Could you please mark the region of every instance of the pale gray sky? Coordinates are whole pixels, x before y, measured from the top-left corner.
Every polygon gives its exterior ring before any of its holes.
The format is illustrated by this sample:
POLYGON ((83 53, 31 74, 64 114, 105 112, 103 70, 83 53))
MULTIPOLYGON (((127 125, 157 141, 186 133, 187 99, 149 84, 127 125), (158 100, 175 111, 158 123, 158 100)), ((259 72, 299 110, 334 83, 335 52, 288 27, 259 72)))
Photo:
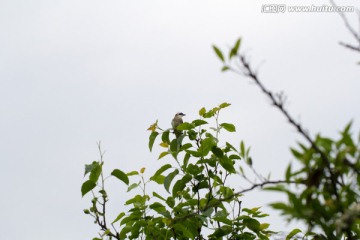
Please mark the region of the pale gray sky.
MULTIPOLYGON (((156 168, 167 160, 157 161, 158 150, 149 153, 147 145, 148 136, 147 127, 157 119, 162 127, 168 127, 175 112, 184 111, 189 122, 197 116, 197 111, 204 106, 209 108, 226 101, 234 105, 223 113, 223 121, 234 122, 238 133, 228 136, 235 145, 242 139, 251 146, 255 167, 265 175, 271 171, 274 179, 280 178, 291 157, 288 148, 301 140, 276 109, 271 108, 267 99, 247 80, 233 74, 220 72, 221 65, 211 49, 212 43, 227 48, 240 36, 244 39, 241 48, 250 56, 254 66, 259 67, 259 75, 264 84, 275 91, 283 90, 289 98, 288 108, 312 134, 320 132, 333 137, 353 118, 355 131, 359 132, 360 104, 359 55, 338 45, 339 40, 351 42, 351 37, 337 13, 261 13, 261 7, 270 1, 219 1, 161 0, 117 1, 71 0, 54 1, 36 0, 32 1, 4 0, 0 3, 0 139, 1 158, 0 179, 1 198, 0 239, 35 239, 39 240, 90 239, 95 236, 98 229, 81 210, 90 205, 89 198, 81 198, 80 187, 83 181, 84 165, 98 158, 96 142, 101 140, 105 151, 106 171, 117 168, 129 171, 147 167, 146 174, 150 177, 156 168)), ((262 206, 272 215, 267 220, 275 231, 288 229, 278 215, 265 206, 272 201, 282 199, 279 195, 251 194, 243 204, 249 207, 262 206)), ((109 180, 112 216, 122 210, 125 187, 117 181, 109 180)), ((329 5, 328 1, 279 1, 270 3, 294 5, 329 5)), ((339 5, 359 6, 358 1, 339 1, 339 5)), ((348 15, 355 24, 355 13, 348 15)))

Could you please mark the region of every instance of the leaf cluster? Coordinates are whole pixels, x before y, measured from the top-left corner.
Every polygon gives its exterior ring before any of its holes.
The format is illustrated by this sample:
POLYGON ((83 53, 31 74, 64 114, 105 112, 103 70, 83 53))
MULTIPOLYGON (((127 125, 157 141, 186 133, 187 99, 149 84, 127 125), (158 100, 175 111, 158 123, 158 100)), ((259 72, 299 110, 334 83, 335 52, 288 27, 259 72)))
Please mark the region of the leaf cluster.
MULTIPOLYGON (((246 57, 238 52, 240 40, 230 49, 227 59, 219 47, 213 46, 215 53, 223 64, 222 71, 231 70, 252 80, 270 100, 273 106, 279 110, 302 137, 306 139, 307 143, 299 143, 297 148, 290 148, 292 154, 299 164, 300 168, 294 169, 290 163, 285 173, 285 181, 265 189, 286 194, 288 201, 271 203, 272 208, 279 210, 289 221, 296 219, 305 222, 308 227, 307 236, 311 236, 315 239, 360 239, 360 233, 360 135, 358 141, 354 140, 350 131, 351 127, 350 122, 340 134, 340 138, 336 140, 318 135, 313 139, 289 113, 285 108, 284 104, 286 100, 283 93, 277 94, 270 91, 261 83, 256 73, 251 67, 246 57)), ((292 233, 298 234, 299 230, 295 229, 292 233)))
POLYGON ((300 164, 300 169, 293 170, 291 164, 289 164, 285 175, 287 181, 297 182, 298 188, 294 189, 286 185, 280 185, 268 188, 268 190, 277 191, 287 194, 288 199, 288 203, 280 202, 272 203, 271 206, 276 209, 280 210, 282 214, 288 217, 288 220, 295 219, 303 221, 309 226, 310 230, 316 227, 320 227, 324 233, 318 235, 325 239, 340 239, 345 236, 351 239, 355 239, 355 236, 360 236, 360 231, 359 227, 360 219, 360 206, 358 203, 360 199, 360 145, 359 141, 356 143, 351 135, 350 130, 351 124, 348 124, 340 134, 340 138, 336 140, 318 135, 314 142, 326 157, 330 163, 330 168, 326 167, 323 157, 311 146, 299 143, 297 148, 291 148, 292 155, 300 164), (332 184, 335 176, 335 186, 332 184))
MULTIPOLYGON (((110 174, 129 186, 128 191, 141 191, 123 203, 131 208, 126 212, 121 212, 111 223, 114 230, 110 231, 108 226, 105 226, 100 234, 100 238, 129 239, 263 239, 268 239, 274 232, 269 229, 269 223, 263 223, 259 220, 269 215, 260 212, 260 207, 252 208, 242 208, 242 195, 237 193, 228 180, 230 176, 239 174, 242 164, 249 164, 249 151, 242 142, 236 147, 228 142, 222 145, 218 144, 221 131, 236 132, 236 128, 233 124, 219 122, 219 112, 231 105, 225 102, 209 110, 203 108, 199 110, 199 118, 192 121, 180 124, 176 129, 183 132, 180 137, 175 137, 171 129, 163 130, 159 127, 157 122, 150 126, 149 147, 151 151, 156 141, 160 140, 159 146, 165 149, 157 158, 166 161, 147 181, 143 175, 144 169, 126 174, 117 168, 110 174), (149 184, 156 184, 162 186, 164 191, 148 193, 146 190, 149 184), (140 181, 132 182, 130 176, 139 177, 140 181), (214 119, 216 123, 213 127, 208 123, 210 119, 214 119)), ((91 186, 85 188, 87 180, 83 185, 84 189, 83 195, 95 188, 98 178, 93 178, 91 186)), ((87 165, 85 173, 92 173, 95 168, 87 165)), ((95 216, 93 206, 88 212, 95 216)), ((97 161, 91 164, 97 166, 97 161)), ((105 213, 98 211, 100 215, 105 213)))

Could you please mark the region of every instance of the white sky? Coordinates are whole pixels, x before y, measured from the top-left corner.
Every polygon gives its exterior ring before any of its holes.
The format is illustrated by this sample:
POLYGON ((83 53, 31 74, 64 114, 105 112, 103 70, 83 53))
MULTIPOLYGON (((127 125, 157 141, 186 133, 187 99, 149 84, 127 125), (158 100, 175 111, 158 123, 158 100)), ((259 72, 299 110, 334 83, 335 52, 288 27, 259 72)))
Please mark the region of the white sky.
MULTIPOLYGON (((146 167, 146 176, 151 176, 159 165, 167 160, 157 161, 159 149, 150 154, 147 145, 148 136, 147 127, 157 119, 164 128, 170 127, 170 121, 176 111, 187 113, 186 120, 197 118, 197 111, 204 106, 209 108, 226 101, 234 104, 221 115, 224 122, 233 122, 237 127, 237 133, 228 137, 236 146, 242 138, 251 147, 255 166, 264 175, 272 171, 273 179, 279 179, 291 158, 288 148, 301 139, 277 110, 270 107, 267 99, 247 80, 233 74, 220 72, 221 65, 211 49, 212 43, 226 49, 240 36, 244 39, 241 48, 250 56, 254 67, 259 67, 260 78, 266 86, 275 91, 283 90, 289 98, 288 108, 312 134, 320 132, 333 137, 353 118, 355 132, 359 132, 360 102, 359 55, 338 45, 338 40, 353 42, 337 13, 261 13, 261 6, 270 2, 257 0, 237 1, 172 1, 70 0, 54 1, 36 0, 32 1, 4 0, 0 3, 0 139, 1 158, 0 179, 1 198, 0 239, 54 239, 93 239, 98 229, 82 211, 91 204, 89 198, 81 198, 80 187, 83 181, 84 165, 98 158, 96 142, 100 140, 106 152, 105 161, 107 172, 114 168, 130 171, 146 167)), ((263 206, 272 216, 267 219, 275 230, 285 230, 297 224, 287 227, 279 216, 265 206, 272 201, 282 199, 279 195, 254 193, 243 201, 245 207, 263 206)), ((116 216, 123 206, 125 187, 118 181, 108 180, 112 214, 116 216)), ((326 1, 280 1, 271 2, 293 5, 330 4, 326 1)), ((358 1, 339 1, 339 5, 359 6, 358 1)), ((356 24, 354 12, 348 16, 356 24)))

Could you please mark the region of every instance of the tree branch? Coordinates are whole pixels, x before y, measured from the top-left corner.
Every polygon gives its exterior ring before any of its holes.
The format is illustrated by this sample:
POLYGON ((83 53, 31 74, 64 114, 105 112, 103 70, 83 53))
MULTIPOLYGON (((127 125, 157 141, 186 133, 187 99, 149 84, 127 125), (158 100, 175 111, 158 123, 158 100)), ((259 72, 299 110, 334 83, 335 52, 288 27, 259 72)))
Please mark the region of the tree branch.
MULTIPOLYGON (((348 19, 343 12, 340 11, 338 12, 343 21, 345 25, 345 26, 358 43, 358 47, 348 44, 342 42, 338 43, 346 48, 359 52, 360 52, 360 29, 358 34, 355 30, 350 24, 348 20, 348 19)), ((330 0, 330 2, 333 6, 337 7, 337 6, 334 0, 330 0)), ((359 17, 359 25, 360 23, 360 13, 358 13, 359 17)))
POLYGON ((345 42, 339 42, 340 45, 351 50, 355 51, 360 52, 360 47, 356 47, 352 45, 344 43, 345 42))
MULTIPOLYGON (((277 95, 273 93, 269 90, 262 84, 258 78, 256 73, 252 69, 247 59, 243 55, 239 55, 240 60, 245 70, 244 74, 255 82, 255 83, 261 90, 271 101, 274 106, 283 114, 290 124, 294 126, 299 133, 309 142, 311 146, 316 152, 320 154, 321 158, 325 164, 325 166, 329 172, 332 186, 334 194, 336 198, 339 203, 341 202, 337 188, 337 182, 336 177, 331 168, 331 164, 328 158, 315 143, 307 132, 303 128, 300 123, 297 122, 288 112, 284 107, 284 101, 280 98, 276 97, 277 95)), ((340 204, 341 209, 338 209, 342 212, 344 211, 340 204)))
POLYGON ((261 183, 255 184, 248 188, 235 193, 234 194, 234 195, 230 197, 218 199, 220 201, 225 201, 231 199, 233 196, 242 194, 253 190, 256 188, 260 187, 264 187, 265 185, 276 184, 284 183, 289 184, 289 183, 294 184, 304 184, 304 183, 293 181, 282 180, 278 180, 276 181, 266 181, 261 183))

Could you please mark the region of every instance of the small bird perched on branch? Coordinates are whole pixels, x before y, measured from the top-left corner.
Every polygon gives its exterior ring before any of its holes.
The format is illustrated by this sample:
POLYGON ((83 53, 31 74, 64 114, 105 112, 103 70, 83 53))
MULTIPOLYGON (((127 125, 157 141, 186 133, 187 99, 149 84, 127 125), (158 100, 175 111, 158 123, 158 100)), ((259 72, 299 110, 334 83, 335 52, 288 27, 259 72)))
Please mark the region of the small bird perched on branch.
POLYGON ((177 131, 177 126, 179 126, 182 122, 183 124, 183 120, 182 117, 186 115, 185 114, 181 112, 178 113, 177 112, 171 123, 176 137, 177 139, 182 133, 182 131, 178 130, 177 131))

